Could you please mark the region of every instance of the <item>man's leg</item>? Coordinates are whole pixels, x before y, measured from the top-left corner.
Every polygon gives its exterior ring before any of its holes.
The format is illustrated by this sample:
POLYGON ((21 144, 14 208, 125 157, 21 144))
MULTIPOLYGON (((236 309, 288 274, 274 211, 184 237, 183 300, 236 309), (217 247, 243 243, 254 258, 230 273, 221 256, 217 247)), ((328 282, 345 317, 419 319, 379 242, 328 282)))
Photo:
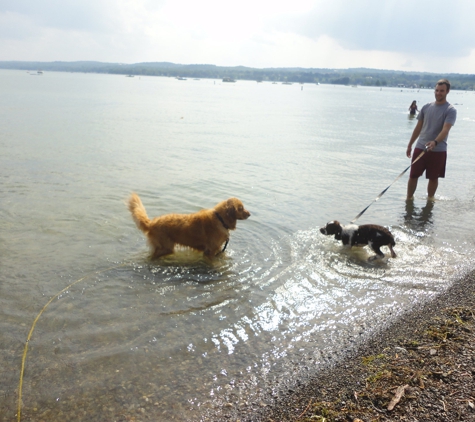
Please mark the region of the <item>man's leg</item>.
POLYGON ((416 190, 418 182, 418 178, 410 178, 408 179, 407 192, 407 200, 409 200, 413 199, 414 194, 416 190))
POLYGON ((428 185, 427 187, 428 199, 433 200, 435 196, 436 191, 438 186, 438 178, 434 179, 429 179, 428 185))

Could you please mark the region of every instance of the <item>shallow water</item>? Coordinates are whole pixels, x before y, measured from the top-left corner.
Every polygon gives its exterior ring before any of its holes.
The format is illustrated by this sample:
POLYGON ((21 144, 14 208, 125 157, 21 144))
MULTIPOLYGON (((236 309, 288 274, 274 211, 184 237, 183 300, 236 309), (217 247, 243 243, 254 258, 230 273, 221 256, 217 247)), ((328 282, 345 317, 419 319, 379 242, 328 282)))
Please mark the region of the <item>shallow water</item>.
POLYGON ((425 180, 421 180, 413 206, 404 202, 407 175, 400 179, 357 222, 387 225, 396 237, 398 258, 368 264, 368 249, 345 250, 336 241, 319 233, 318 228, 334 218, 347 224, 408 166, 405 147, 416 122, 407 115, 408 106, 415 98, 420 106, 434 98, 431 90, 295 85, 246 82, 227 84, 221 81, 58 73, 33 77, 25 72, 0 70, 0 368, 0 420, 15 420, 22 353, 33 321, 51 297, 75 282, 48 305, 38 319, 29 346, 23 383, 22 420, 208 420, 223 407, 228 411, 248 405, 260 406, 364 339, 396 315, 442 291, 474 265, 475 242, 469 233, 475 220, 474 205, 475 190, 472 141, 475 134, 475 93, 452 91, 448 99, 458 108, 458 120, 450 135, 447 178, 440 182, 436 203, 426 203, 425 180), (186 249, 159 261, 149 262, 145 239, 135 227, 124 203, 132 190, 140 195, 150 217, 169 212, 191 212, 210 207, 230 196, 238 196, 253 215, 238 224, 225 253, 210 264, 197 253, 186 249))

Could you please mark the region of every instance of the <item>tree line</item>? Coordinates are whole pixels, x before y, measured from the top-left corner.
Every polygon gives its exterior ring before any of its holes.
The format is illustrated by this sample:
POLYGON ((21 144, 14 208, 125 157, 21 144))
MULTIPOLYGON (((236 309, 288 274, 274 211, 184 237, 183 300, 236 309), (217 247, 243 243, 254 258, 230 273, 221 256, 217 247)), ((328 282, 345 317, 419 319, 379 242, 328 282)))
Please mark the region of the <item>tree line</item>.
POLYGON ((205 64, 193 64, 187 65, 164 62, 141 63, 131 64, 109 63, 89 61, 63 62, 0 61, 0 68, 33 71, 39 70, 50 71, 118 74, 140 76, 157 76, 191 78, 201 78, 222 79, 226 77, 237 80, 248 80, 298 83, 311 83, 395 87, 400 86, 418 88, 432 88, 438 79, 447 78, 451 81, 452 89, 475 90, 475 74, 444 74, 371 69, 365 68, 340 69, 298 68, 253 68, 241 66, 228 67, 205 64))

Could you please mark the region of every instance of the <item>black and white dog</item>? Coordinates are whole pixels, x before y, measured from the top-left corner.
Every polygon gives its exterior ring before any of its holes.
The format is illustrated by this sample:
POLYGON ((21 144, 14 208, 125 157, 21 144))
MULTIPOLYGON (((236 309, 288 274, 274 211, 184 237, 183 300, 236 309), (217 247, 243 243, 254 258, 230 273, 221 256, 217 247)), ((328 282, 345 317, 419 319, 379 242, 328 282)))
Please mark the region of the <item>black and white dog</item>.
POLYGON ((380 250, 381 246, 387 246, 391 253, 392 258, 396 258, 396 254, 393 249, 396 243, 393 236, 388 229, 382 226, 369 224, 360 226, 353 224, 342 226, 337 220, 328 222, 325 227, 320 228, 320 233, 327 235, 334 235, 335 239, 341 240, 343 244, 350 247, 355 246, 360 246, 369 245, 371 248, 377 255, 369 258, 370 261, 379 258, 384 258, 384 253, 380 250))

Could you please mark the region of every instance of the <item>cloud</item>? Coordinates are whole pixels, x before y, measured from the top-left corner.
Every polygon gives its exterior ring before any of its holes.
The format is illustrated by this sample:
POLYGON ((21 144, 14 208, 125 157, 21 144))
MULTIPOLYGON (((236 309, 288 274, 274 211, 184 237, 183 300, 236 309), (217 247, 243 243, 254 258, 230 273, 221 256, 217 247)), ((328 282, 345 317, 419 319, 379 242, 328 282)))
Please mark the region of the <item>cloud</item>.
POLYGON ((450 4, 442 1, 376 0, 242 0, 238 3, 218 0, 0 0, 0 60, 65 60, 92 60, 130 63, 146 61, 170 61, 180 63, 209 63, 228 66, 239 65, 258 67, 362 67, 443 72, 456 71, 468 73, 475 68, 474 46, 475 26, 471 22, 475 7, 471 0, 453 0, 450 4))
POLYGON ((20 14, 8 11, 9 12, 0 13, 0 40, 26 39, 35 35, 35 31, 30 19, 20 14))
POLYGON ((59 1, 51 0, 34 1, 30 0, 0 0, 0 60, 84 60, 125 61, 136 58, 133 53, 148 37, 142 23, 164 2, 158 1, 151 2, 136 0, 63 0, 59 1))
POLYGON ((472 22, 475 11, 475 3, 467 0, 454 0, 450 2, 440 0, 426 1, 398 0, 361 0, 357 1, 334 0, 330 2, 318 1, 310 13, 303 15, 296 15, 276 22, 276 26, 281 30, 297 33, 315 40, 324 35, 333 38, 343 47, 350 50, 377 50, 395 52, 434 54, 450 56, 468 55, 473 47, 475 36, 475 27, 472 22))
POLYGON ((71 0, 60 0, 62 1, 48 0, 35 1, 27 0, 3 0, 0 4, 0 14, 8 13, 23 17, 25 21, 29 21, 31 26, 39 28, 51 28, 67 30, 98 31, 106 31, 111 29, 110 21, 113 15, 108 12, 112 9, 113 3, 106 0, 83 0, 79 1, 71 0))

